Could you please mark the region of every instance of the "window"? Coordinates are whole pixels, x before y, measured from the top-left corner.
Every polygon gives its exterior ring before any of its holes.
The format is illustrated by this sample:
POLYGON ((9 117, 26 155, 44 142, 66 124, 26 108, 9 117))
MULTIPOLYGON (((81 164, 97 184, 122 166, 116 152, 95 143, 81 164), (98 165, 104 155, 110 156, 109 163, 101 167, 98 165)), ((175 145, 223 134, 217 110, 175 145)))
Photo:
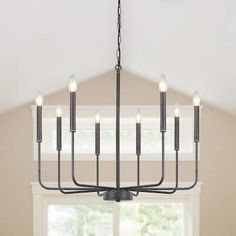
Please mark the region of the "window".
MULTIPOLYGON (((142 106, 138 107, 130 106, 126 106, 121 108, 121 160, 136 160, 135 153, 135 117, 138 109, 141 111, 142 117, 142 160, 161 160, 161 135, 159 131, 159 107, 155 106, 142 106)), ((75 138, 76 145, 75 146, 76 160, 95 160, 94 153, 94 114, 98 109, 101 116, 101 156, 102 160, 114 160, 115 146, 115 108, 107 106, 94 107, 92 106, 78 107, 79 118, 77 120, 77 130, 75 138)), ((50 107, 44 107, 43 130, 42 160, 57 160, 56 149, 56 124, 55 113, 56 107, 52 106, 50 107)), ((181 155, 180 160, 194 160, 193 149, 193 127, 192 106, 182 106, 181 111, 180 136, 180 153, 181 155)), ((173 113, 174 107, 167 107, 167 114, 166 151, 166 160, 175 160, 174 149, 174 124, 173 113)), ((70 146, 71 138, 69 130, 69 112, 68 107, 63 107, 63 141, 62 160, 70 160, 70 146)), ((37 148, 34 141, 34 159, 37 160, 37 148)), ((35 123, 35 110, 33 109, 34 125, 35 123)))
POLYGON ((140 195, 135 201, 118 203, 112 202, 105 202, 94 194, 66 196, 56 192, 51 192, 45 191, 37 184, 33 182, 34 218, 34 236, 105 236, 121 236, 125 235, 134 236, 186 236, 199 236, 199 205, 200 184, 194 190, 186 192, 181 192, 167 197, 163 195, 140 195))
POLYGON ((117 206, 111 204, 102 203, 98 204, 90 203, 92 204, 85 203, 83 204, 49 204, 47 212, 48 216, 47 227, 48 236, 57 236, 61 235, 66 236, 105 236, 103 235, 112 236, 113 234, 113 223, 119 225, 120 235, 139 236, 153 235, 154 236, 158 235, 165 236, 184 236, 184 203, 122 203, 117 206), (118 220, 113 222, 113 218, 118 220), (116 206, 119 210, 114 209, 116 206))
POLYGON ((122 203, 120 206, 120 235, 141 236, 151 235, 156 236, 156 235, 165 236, 184 236, 184 204, 179 202, 159 202, 155 203, 122 203))
POLYGON ((103 204, 85 203, 83 204, 49 204, 47 211, 48 216, 47 227, 48 236, 60 236, 58 235, 67 236, 102 236, 106 234, 108 236, 112 236, 113 232, 113 210, 110 204, 103 204))

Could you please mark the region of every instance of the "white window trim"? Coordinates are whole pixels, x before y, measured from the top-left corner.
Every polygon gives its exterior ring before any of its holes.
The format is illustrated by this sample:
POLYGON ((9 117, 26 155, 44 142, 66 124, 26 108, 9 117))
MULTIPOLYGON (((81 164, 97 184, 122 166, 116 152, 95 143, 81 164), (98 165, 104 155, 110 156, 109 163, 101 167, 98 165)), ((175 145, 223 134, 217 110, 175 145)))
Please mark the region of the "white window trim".
MULTIPOLYGON (((160 106, 139 106, 131 105, 129 106, 121 106, 121 113, 123 117, 134 117, 134 122, 138 110, 142 112, 142 116, 152 116, 155 114, 156 117, 159 117, 160 106)), ((115 106, 107 106, 100 105, 96 106, 77 106, 79 117, 94 117, 95 112, 98 110, 102 117, 115 117, 115 106)), ((36 161, 38 160, 37 153, 37 144, 35 140, 36 134, 36 117, 35 106, 32 106, 33 130, 33 160, 36 161)), ((195 161, 194 152, 194 142, 192 142, 193 148, 193 153, 180 153, 180 161, 195 161)), ((55 115, 56 106, 44 106, 43 117, 54 117, 55 115)), ((193 119, 193 111, 192 106, 180 106, 181 112, 184 116, 193 119)), ((161 161, 161 153, 156 154, 143 154, 144 160, 147 161, 161 161)), ((90 158, 92 154, 75 154, 75 160, 84 161, 95 161, 95 155, 94 158, 90 158)), ((55 161, 56 152, 55 150, 55 154, 43 154, 42 161, 55 161)), ((101 154, 101 160, 106 161, 113 161, 116 155, 110 154, 101 154)), ((167 117, 173 117, 173 113, 175 106, 167 106, 167 117)), ((134 157, 135 153, 133 154, 122 154, 127 161, 135 161, 134 157)), ((62 161, 71 161, 70 154, 64 154, 60 157, 62 161)), ((166 161, 175 161, 174 154, 170 154, 166 153, 166 161)), ((64 116, 69 116, 69 106, 62 106, 64 116)), ((192 129, 192 133, 191 137, 193 140, 193 126, 192 129)), ((200 161, 200 154, 199 159, 200 161)), ((44 145, 44 143, 41 144, 44 145)))
MULTIPOLYGON (((95 203, 103 202, 102 198, 97 196, 95 193, 91 194, 86 194, 64 195, 57 191, 50 191, 44 190, 36 181, 31 183, 32 188, 33 200, 33 236, 47 236, 47 207, 50 202, 69 203, 86 203, 97 202, 95 203)), ((133 200, 136 202, 172 202, 180 200, 185 203, 185 227, 185 236, 200 236, 200 201, 201 187, 202 183, 198 183, 194 189, 187 191, 179 191, 172 195, 167 196, 162 194, 139 194, 141 195, 133 200)), ((119 236, 119 226, 114 224, 113 232, 113 236, 119 236)), ((118 204, 114 202, 109 202, 113 207, 114 212, 119 210, 118 204)), ((47 182, 44 184, 52 186, 56 186, 56 182, 47 182)), ((183 182, 179 184, 182 186, 188 186, 192 183, 187 182, 183 182)), ((124 185, 134 185, 134 183, 123 182, 124 185)), ((63 185, 69 186, 70 183, 64 182, 63 185)), ((174 184, 170 182, 165 184, 171 186, 174 184)), ((104 182, 103 185, 111 185, 110 183, 104 182)), ((113 221, 117 222, 117 219, 113 219, 113 221)))

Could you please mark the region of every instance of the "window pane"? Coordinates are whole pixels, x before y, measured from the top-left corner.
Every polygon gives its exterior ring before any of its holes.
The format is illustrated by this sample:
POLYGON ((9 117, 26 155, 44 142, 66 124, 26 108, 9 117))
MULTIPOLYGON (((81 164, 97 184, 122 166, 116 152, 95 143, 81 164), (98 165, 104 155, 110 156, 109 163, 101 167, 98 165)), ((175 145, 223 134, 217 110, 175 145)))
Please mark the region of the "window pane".
MULTIPOLYGON (((142 153, 150 154, 157 153, 161 153, 161 134, 159 130, 157 119, 151 118, 142 118, 142 153)), ((85 154, 94 153, 95 140, 94 121, 92 120, 85 120, 83 124, 78 122, 78 132, 75 133, 75 142, 76 140, 75 152, 85 154)), ((136 140, 136 132, 135 123, 132 118, 121 119, 121 129, 120 133, 121 143, 121 153, 131 154, 135 154, 136 140)), ((114 125, 116 120, 109 118, 101 120, 106 123, 101 123, 101 150, 103 154, 110 154, 115 152, 115 147, 116 143, 115 140, 116 134, 114 125)), ((174 140, 173 119, 167 118, 167 130, 165 138, 166 148, 166 153, 174 153, 174 140)), ((68 126, 69 122, 68 119, 65 119, 63 129, 63 153, 70 153, 71 149, 71 134, 68 130, 68 126)), ((192 142, 187 145, 184 142, 189 139, 190 136, 189 133, 180 139, 181 143, 181 151, 185 153, 191 153, 192 142)), ((51 146, 51 152, 54 153, 56 149, 56 132, 55 125, 51 125, 54 129, 51 129, 51 140, 46 140, 51 146)), ((43 146, 43 152, 46 151, 47 146, 43 146)))
POLYGON ((179 203, 167 203, 169 204, 160 203, 156 204, 156 203, 125 203, 121 205, 120 212, 121 216, 120 221, 120 235, 139 236, 184 236, 184 208, 183 204, 179 203))
POLYGON ((48 236, 105 236, 103 235, 109 236, 113 235, 112 231, 113 223, 113 211, 111 206, 106 204, 81 204, 77 205, 48 205, 48 236))
MULTIPOLYGON (((159 107, 153 106, 149 107, 141 106, 142 120, 142 154, 143 160, 161 160, 161 134, 159 128, 159 107)), ((96 111, 94 107, 81 107, 79 111, 79 115, 77 119, 77 131, 75 134, 75 160, 94 160, 95 135, 94 128, 94 115, 96 111)), ((135 152, 136 144, 136 108, 130 107, 123 107, 120 121, 121 129, 121 160, 136 160, 135 152)), ((114 160, 115 148, 116 143, 115 138, 115 107, 111 107, 101 106, 101 153, 104 160, 114 160)), ((42 160, 45 161, 57 160, 56 143, 56 129, 55 108, 51 107, 44 107, 43 130, 44 141, 42 147, 42 160)), ((190 160, 195 160, 193 150, 193 121, 192 106, 181 107, 180 142, 180 147, 181 161, 190 160)), ((174 124, 173 111, 172 107, 167 107, 167 131, 165 135, 165 146, 166 160, 175 160, 174 141, 174 124)), ((69 131, 69 107, 64 107, 62 127, 63 132, 62 135, 63 142, 62 153, 62 160, 71 160, 71 134, 69 131)), ((34 148, 34 159, 37 159, 37 146, 35 143, 34 148)), ((37 122, 34 119, 34 124, 37 122)), ((34 126, 34 131, 36 130, 34 126)))

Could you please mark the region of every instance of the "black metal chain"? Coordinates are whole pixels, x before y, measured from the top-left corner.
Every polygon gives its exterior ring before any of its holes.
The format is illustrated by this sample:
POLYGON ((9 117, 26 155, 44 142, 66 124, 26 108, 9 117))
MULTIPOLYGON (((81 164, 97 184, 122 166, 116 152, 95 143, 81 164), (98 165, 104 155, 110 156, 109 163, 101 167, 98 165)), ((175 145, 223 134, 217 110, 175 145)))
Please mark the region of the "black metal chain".
POLYGON ((117 61, 117 65, 115 67, 116 70, 120 70, 122 69, 121 64, 121 0, 118 0, 117 16, 118 16, 117 28, 118 30, 117 41, 117 45, 118 47, 116 53, 117 61))

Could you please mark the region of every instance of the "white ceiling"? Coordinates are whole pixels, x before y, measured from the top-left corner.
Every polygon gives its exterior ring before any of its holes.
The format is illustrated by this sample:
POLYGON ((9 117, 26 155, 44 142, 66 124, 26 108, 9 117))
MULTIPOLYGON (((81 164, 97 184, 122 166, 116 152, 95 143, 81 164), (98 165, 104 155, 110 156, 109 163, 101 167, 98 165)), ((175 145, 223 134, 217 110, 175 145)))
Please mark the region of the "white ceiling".
MULTIPOLYGON (((20 0, 0 0, 0 113, 32 100, 39 89, 47 94, 67 86, 68 76, 72 73, 78 74, 81 80, 112 69, 115 63, 116 33, 116 0, 20 0)), ((165 73, 168 77, 169 86, 182 92, 190 94, 195 90, 199 90, 203 98, 207 102, 236 114, 236 13, 236 0, 122 0, 123 8, 122 40, 123 58, 123 68, 148 78, 158 80, 160 74, 165 73)))

